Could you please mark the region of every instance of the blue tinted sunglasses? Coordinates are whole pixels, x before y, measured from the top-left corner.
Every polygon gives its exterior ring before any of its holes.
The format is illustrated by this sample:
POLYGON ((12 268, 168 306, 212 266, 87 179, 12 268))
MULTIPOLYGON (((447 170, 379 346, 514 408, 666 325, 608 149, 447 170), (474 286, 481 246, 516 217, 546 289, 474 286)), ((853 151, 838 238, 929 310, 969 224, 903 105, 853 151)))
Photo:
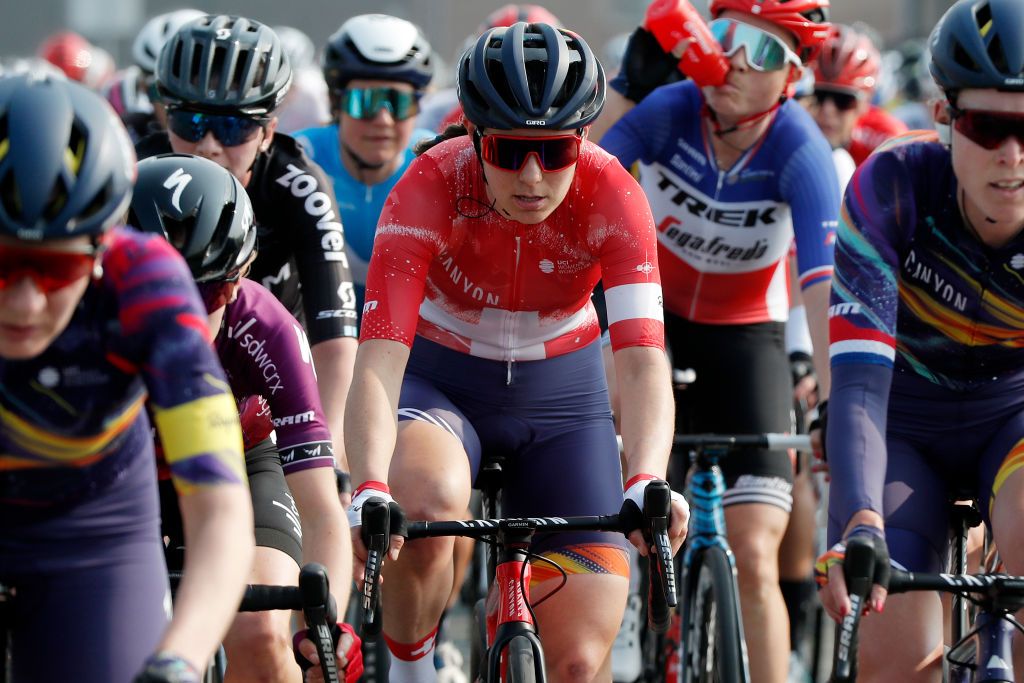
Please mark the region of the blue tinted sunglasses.
POLYGON ((212 132, 215 138, 224 146, 233 147, 247 142, 253 138, 258 130, 265 127, 271 119, 252 117, 214 114, 178 109, 168 109, 168 128, 177 136, 191 143, 196 143, 202 140, 208 132, 212 132))
POLYGON ((420 93, 401 90, 385 87, 375 88, 352 88, 341 91, 340 108, 343 113, 355 119, 366 120, 373 119, 382 108, 387 108, 389 112, 396 121, 405 120, 419 113, 419 103, 420 93))

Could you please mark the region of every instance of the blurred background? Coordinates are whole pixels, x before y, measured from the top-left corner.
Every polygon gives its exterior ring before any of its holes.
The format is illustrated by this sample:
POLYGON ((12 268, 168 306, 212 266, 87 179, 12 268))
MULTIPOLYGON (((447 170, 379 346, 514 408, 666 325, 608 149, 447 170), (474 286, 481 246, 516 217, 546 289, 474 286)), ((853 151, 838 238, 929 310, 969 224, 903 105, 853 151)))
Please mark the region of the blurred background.
MULTIPOLYGON (((272 25, 288 24, 306 32, 319 47, 348 16, 377 11, 402 17, 421 25, 441 58, 452 63, 459 49, 488 13, 506 3, 499 0, 205 0, 192 3, 180 0, 34 0, 16 5, 14 0, 0 2, 0 57, 33 54, 44 38, 61 29, 71 29, 111 52, 120 67, 130 62, 130 43, 145 20, 151 16, 187 5, 213 13, 239 13, 272 25)), ((894 48, 907 38, 926 36, 952 0, 833 0, 832 21, 847 23, 861 21, 875 28, 883 42, 882 49, 894 48)), ((641 20, 649 0, 549 0, 543 4, 603 54, 613 37, 633 29, 641 20)), ((707 0, 693 0, 695 5, 704 10, 707 0)))

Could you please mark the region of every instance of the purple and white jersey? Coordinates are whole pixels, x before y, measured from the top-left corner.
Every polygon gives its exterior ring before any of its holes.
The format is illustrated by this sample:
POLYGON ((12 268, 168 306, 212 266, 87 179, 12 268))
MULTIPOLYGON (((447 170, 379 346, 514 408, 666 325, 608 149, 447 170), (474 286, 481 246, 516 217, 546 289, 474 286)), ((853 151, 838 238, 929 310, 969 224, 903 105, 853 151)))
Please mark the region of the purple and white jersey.
POLYGON ((256 282, 242 278, 236 300, 226 306, 223 323, 215 341, 215 348, 226 373, 233 393, 237 400, 252 395, 262 395, 269 404, 272 413, 277 445, 285 474, 316 467, 334 467, 334 459, 331 437, 320 401, 310 347, 304 331, 300 324, 272 294, 256 282))

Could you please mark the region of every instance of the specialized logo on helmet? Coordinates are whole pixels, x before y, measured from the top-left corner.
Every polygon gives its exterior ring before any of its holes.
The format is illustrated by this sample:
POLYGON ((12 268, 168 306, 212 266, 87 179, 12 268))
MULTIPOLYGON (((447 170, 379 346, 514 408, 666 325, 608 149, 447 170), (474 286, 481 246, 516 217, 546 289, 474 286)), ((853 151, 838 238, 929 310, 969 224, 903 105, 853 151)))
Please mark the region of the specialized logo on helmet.
POLYGON ((181 212, 180 199, 183 191, 192 179, 191 175, 184 172, 183 168, 180 167, 167 178, 162 186, 167 189, 174 189, 172 197, 172 204, 177 211, 181 212))

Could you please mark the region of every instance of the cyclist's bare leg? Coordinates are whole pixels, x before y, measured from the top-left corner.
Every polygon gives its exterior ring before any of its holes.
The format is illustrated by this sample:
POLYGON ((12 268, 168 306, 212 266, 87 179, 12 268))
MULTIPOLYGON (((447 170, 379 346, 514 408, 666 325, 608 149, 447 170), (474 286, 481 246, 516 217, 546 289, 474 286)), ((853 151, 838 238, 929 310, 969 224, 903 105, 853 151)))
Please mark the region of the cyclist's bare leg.
MULTIPOLYGON (((389 474, 389 486, 395 499, 402 507, 410 520, 442 520, 464 518, 468 506, 471 488, 468 458, 458 439, 440 427, 426 422, 407 420, 399 423, 398 439, 389 474)), ((383 600, 384 630, 389 638, 400 643, 416 643, 435 629, 453 587, 453 554, 454 538, 424 539, 406 543, 397 562, 385 562, 383 572, 384 579, 383 600)))
POLYGON ((935 593, 916 592, 887 596, 883 613, 872 613, 862 620, 860 628, 858 665, 859 669, 858 681, 864 683, 940 683, 942 670, 943 620, 941 601, 935 593))
MULTIPOLYGON (((446 605, 446 609, 452 609, 459 601, 461 588, 473 557, 474 547, 474 540, 470 538, 459 537, 454 540, 454 575, 453 586, 446 605)), ((463 516, 468 518, 473 516, 470 512, 466 511, 463 516)))
MULTIPOLYGON (((553 683, 583 683, 591 681, 606 683, 611 681, 611 648, 622 620, 628 591, 628 578, 605 574, 571 574, 563 589, 535 609, 539 624, 549 680, 553 683)), ((534 601, 546 595, 559 583, 552 579, 530 590, 534 601)))
MULTIPOLYGON (((992 502, 991 519, 994 539, 999 551, 1006 573, 1017 576, 1024 575, 1024 535, 1021 530, 1021 520, 1024 516, 1024 469, 1017 469, 1011 473, 999 488, 998 493, 992 502)), ((1024 639, 1015 631, 1013 642, 1013 662, 1016 681, 1024 681, 1024 639)), ((1024 618, 1024 610, 1016 614, 1018 621, 1024 618)))
MULTIPOLYGON (((290 613, 285 611, 238 613, 223 643, 228 663, 225 679, 226 683, 298 683, 301 679, 301 673, 292 654, 290 623, 290 613)), ((295 562, 288 554, 274 548, 257 546, 249 579, 250 583, 278 585, 297 585, 299 570, 295 562)))
POLYGON ((779 586, 778 562, 780 545, 787 525, 788 514, 779 507, 757 503, 731 505, 725 508, 726 525, 728 540, 736 558, 741 608, 752 683, 784 683, 787 676, 789 657, 788 616, 779 586))

